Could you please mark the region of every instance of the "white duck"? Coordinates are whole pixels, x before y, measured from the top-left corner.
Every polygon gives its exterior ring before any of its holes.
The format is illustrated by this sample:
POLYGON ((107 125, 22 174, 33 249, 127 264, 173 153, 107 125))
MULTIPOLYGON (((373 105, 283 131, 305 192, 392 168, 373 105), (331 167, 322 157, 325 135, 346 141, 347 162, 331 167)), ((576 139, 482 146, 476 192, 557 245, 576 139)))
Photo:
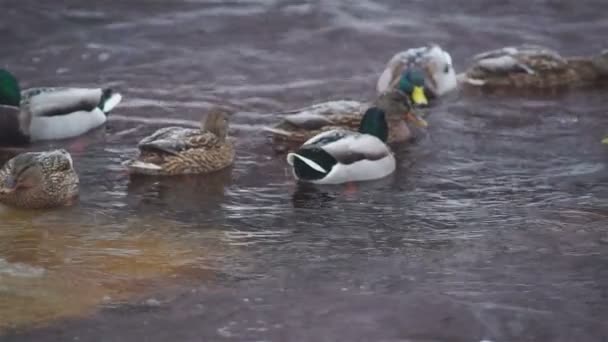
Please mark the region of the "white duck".
POLYGON ((435 98, 443 95, 457 88, 458 84, 457 77, 452 63, 452 59, 449 53, 436 44, 417 48, 413 48, 397 53, 390 59, 378 80, 377 85, 378 94, 395 87, 410 95, 413 103, 417 105, 424 105, 428 104, 428 98, 435 98))
POLYGON ((370 107, 365 113, 360 124, 359 132, 340 129, 335 129, 321 133, 308 140, 296 152, 287 154, 287 161, 292 167, 295 178, 301 181, 319 184, 337 184, 355 181, 363 181, 383 178, 394 172, 396 163, 393 154, 390 149, 385 143, 388 136, 388 126, 384 111, 376 107, 370 107))
POLYGON ((9 72, 0 68, 0 144, 20 145, 29 143, 34 141, 64 139, 75 137, 85 133, 104 124, 107 119, 107 115, 122 99, 121 95, 108 88, 104 89, 74 88, 34 88, 21 91, 17 79, 9 72))

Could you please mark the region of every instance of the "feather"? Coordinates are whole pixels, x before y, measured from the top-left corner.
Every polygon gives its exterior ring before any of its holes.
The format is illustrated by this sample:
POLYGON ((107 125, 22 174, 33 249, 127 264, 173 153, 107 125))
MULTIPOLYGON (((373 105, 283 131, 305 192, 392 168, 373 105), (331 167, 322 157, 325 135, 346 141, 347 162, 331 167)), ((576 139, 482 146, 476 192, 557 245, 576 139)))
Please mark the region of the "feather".
POLYGON ((64 139, 75 137, 83 134, 102 125, 107 119, 106 115, 98 108, 91 111, 77 111, 66 115, 54 116, 33 116, 30 125, 30 134, 32 141, 64 139))
POLYGON ((285 121, 299 128, 306 129, 318 129, 324 126, 332 124, 332 121, 326 116, 308 111, 295 114, 289 115, 284 118, 285 121))
POLYGON ((157 151, 169 154, 176 155, 185 150, 199 148, 211 147, 217 145, 219 142, 218 138, 213 134, 208 132, 203 133, 199 130, 179 127, 167 127, 159 130, 151 135, 141 140, 138 146, 141 151, 157 151))
POLYGON ((300 155, 296 153, 289 153, 287 156, 287 160, 289 164, 293 166, 294 164, 294 159, 296 158, 300 160, 316 171, 323 173, 328 173, 328 171, 326 170, 321 166, 317 163, 310 159, 300 155))
POLYGON ((402 72, 409 68, 415 67, 425 71, 425 78, 426 90, 436 97, 444 94, 456 88, 457 84, 456 76, 452 64, 452 59, 449 53, 436 44, 429 44, 431 45, 416 48, 412 48, 395 54, 388 62, 385 69, 378 80, 376 87, 378 92, 383 92, 396 84, 402 72))
POLYGON ((326 144, 322 148, 335 158, 340 164, 351 164, 361 160, 368 160, 372 161, 381 159, 391 153, 390 151, 384 142, 374 136, 366 134, 354 133, 333 142, 326 144))
POLYGON ((102 105, 101 104, 101 109, 104 113, 108 113, 112 110, 120 103, 122 99, 122 95, 118 93, 112 93, 109 98, 108 97, 102 105))
POLYGON ((536 73, 531 68, 518 60, 512 56, 508 55, 503 55, 505 56, 486 58, 482 59, 478 61, 477 65, 482 68, 488 71, 495 72, 518 72, 523 71, 532 74, 536 73))
POLYGON ((89 112, 94 110, 100 102, 102 94, 102 89, 71 88, 32 88, 22 92, 22 106, 27 106, 33 117, 42 116, 57 116, 64 115, 79 111, 89 112))

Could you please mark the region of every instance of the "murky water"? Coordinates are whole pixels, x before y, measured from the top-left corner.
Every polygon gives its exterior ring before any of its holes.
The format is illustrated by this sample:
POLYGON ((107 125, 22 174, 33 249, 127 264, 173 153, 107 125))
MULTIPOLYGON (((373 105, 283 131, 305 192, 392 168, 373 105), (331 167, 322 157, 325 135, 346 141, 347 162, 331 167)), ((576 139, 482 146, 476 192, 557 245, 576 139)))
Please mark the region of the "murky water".
POLYGON ((282 157, 274 155, 261 128, 278 120, 273 113, 329 99, 373 97, 375 80, 388 58, 400 49, 436 41, 451 51, 458 70, 465 67, 470 56, 483 50, 525 41, 549 45, 567 54, 588 54, 606 47, 608 4, 602 1, 565 2, 553 1, 436 2, 366 1, 86 1, 53 2, 0 0, 1 66, 14 70, 25 86, 109 84, 126 96, 107 127, 75 140, 38 145, 31 148, 65 147, 73 154, 82 182, 80 203, 74 208, 42 212, 0 212, 0 328, 6 340, 193 340, 436 341, 516 341, 595 341, 608 339, 608 206, 607 148, 598 143, 608 130, 606 89, 522 97, 455 93, 437 103, 428 119, 430 126, 414 144, 397 150, 399 167, 393 178, 351 187, 303 187, 295 184, 282 157), (129 178, 120 164, 134 154, 137 140, 167 124, 195 125, 207 108, 219 103, 236 109, 231 132, 237 138, 238 156, 233 169, 210 176, 169 179, 129 178))

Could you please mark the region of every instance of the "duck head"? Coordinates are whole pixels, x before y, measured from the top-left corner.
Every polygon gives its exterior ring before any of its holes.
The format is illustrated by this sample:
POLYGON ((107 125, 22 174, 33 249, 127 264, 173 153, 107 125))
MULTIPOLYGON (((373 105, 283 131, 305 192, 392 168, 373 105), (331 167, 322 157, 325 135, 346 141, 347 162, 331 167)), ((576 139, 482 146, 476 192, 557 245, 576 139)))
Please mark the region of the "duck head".
POLYGON ((216 135, 222 141, 224 141, 227 135, 229 126, 229 117, 231 113, 227 110, 219 107, 213 107, 207 115, 205 119, 201 123, 201 129, 212 133, 216 135))
POLYGON ((420 115, 415 111, 407 94, 397 89, 391 89, 381 94, 380 94, 374 103, 374 106, 379 108, 385 111, 388 121, 395 121, 396 117, 402 122, 404 118, 407 123, 410 123, 420 127, 427 127, 428 125, 426 121, 420 117, 420 115))
POLYGON ((4 105, 8 106, 19 107, 21 99, 21 91, 17 80, 11 73, 4 69, 0 69, 0 105, 4 105))
POLYGON ((8 161, 0 172, 0 202, 15 206, 29 208, 40 208, 64 205, 77 194, 78 178, 73 168, 72 158, 66 150, 56 150, 48 152, 30 152, 21 154, 8 161))
POLYGON ((428 100, 426 96, 424 88, 425 86, 425 75, 423 71, 417 68, 407 68, 401 75, 400 79, 398 83, 397 88, 401 91, 409 95, 414 105, 419 106, 424 106, 428 105, 428 100))

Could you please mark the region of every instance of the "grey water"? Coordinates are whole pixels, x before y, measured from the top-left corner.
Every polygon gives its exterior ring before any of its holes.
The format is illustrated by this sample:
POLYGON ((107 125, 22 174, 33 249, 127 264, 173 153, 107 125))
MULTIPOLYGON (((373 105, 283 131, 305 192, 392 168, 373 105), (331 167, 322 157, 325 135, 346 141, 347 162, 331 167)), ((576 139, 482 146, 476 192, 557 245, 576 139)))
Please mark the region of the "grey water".
MULTIPOLYGON (((0 214, 0 340, 5 341, 482 341, 608 341, 608 149, 599 142, 608 132, 606 88, 514 96, 453 92, 428 110, 429 129, 418 131, 415 143, 397 148, 398 171, 388 179, 354 186, 312 187, 295 184, 282 155, 275 154, 262 127, 276 123, 282 111, 332 99, 372 99, 377 78, 389 58, 397 51, 435 41, 452 53, 457 71, 464 70, 474 53, 523 42, 547 45, 567 55, 588 55, 607 47, 607 1, 476 1, 286 0, 62 1, 0 0, 0 66, 12 70, 25 86, 111 86, 125 96, 105 127, 77 139, 34 145, 27 150, 63 147, 71 151, 81 179, 81 199, 74 208, 29 212, 4 209, 0 214), (129 177, 120 163, 135 155, 137 140, 165 125, 196 126, 206 110, 219 103, 235 110, 230 133, 236 138, 238 152, 234 168, 213 175, 170 179, 129 177)), ((2 151, 2 162, 21 150, 2 151)))

